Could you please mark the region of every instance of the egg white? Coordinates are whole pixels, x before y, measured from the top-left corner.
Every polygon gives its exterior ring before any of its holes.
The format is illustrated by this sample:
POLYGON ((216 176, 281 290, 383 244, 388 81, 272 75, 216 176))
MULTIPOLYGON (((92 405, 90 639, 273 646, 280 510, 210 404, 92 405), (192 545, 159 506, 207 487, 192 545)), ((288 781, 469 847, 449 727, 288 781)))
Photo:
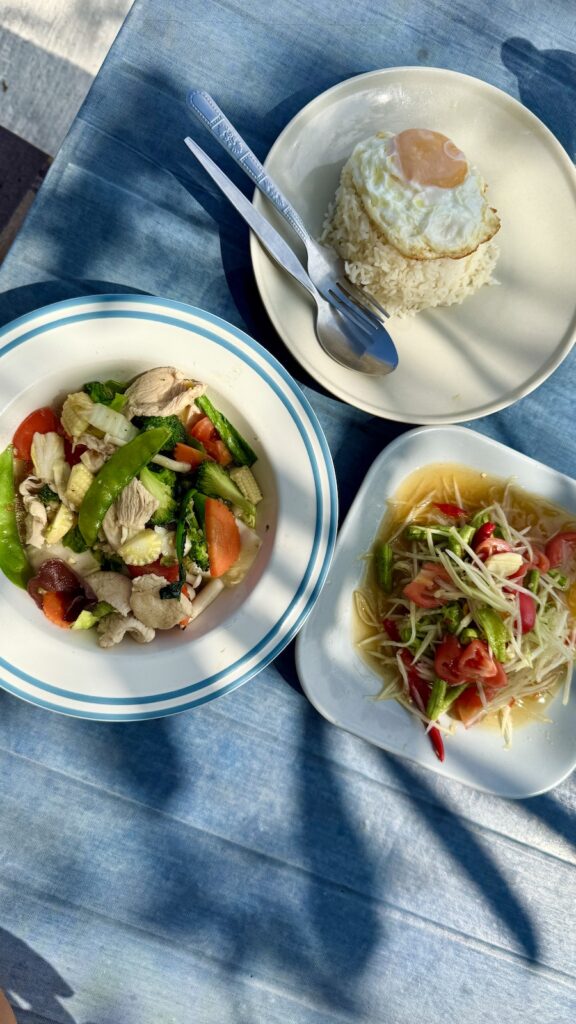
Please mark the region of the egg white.
POLYGON ((463 182, 451 188, 420 184, 405 178, 393 143, 394 135, 389 132, 381 132, 355 146, 349 161, 355 187, 371 220, 382 232, 389 243, 405 256, 414 259, 460 258, 473 252, 499 230, 500 222, 496 212, 489 206, 485 197, 486 185, 477 170, 470 166, 463 182))

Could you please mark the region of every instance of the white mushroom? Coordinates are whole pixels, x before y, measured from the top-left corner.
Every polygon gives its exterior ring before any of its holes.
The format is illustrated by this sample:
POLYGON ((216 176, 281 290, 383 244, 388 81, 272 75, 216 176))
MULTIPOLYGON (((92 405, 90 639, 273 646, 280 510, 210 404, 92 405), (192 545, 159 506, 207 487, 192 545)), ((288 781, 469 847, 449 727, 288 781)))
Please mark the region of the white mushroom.
POLYGON ((146 372, 137 378, 125 393, 126 403, 123 411, 125 416, 130 419, 135 415, 162 416, 177 414, 194 402, 195 398, 204 393, 206 385, 186 378, 182 372, 172 367, 159 367, 146 372))
POLYGON ((132 585, 130 579, 120 573, 112 571, 98 571, 90 575, 90 585, 99 601, 107 602, 118 612, 125 617, 131 613, 130 598, 132 585))
POLYGON ((183 594, 178 598, 161 599, 159 592, 166 584, 166 580, 154 574, 147 574, 135 579, 132 584, 132 592, 130 602, 132 610, 138 619, 148 626, 155 629, 170 629, 177 625, 183 620, 189 618, 192 612, 192 602, 183 594))
POLYGON ((115 613, 106 616, 97 624, 97 631, 99 635, 99 645, 104 648, 108 648, 120 643, 127 634, 140 643, 149 643, 155 638, 155 630, 145 625, 132 615, 124 616, 115 613))

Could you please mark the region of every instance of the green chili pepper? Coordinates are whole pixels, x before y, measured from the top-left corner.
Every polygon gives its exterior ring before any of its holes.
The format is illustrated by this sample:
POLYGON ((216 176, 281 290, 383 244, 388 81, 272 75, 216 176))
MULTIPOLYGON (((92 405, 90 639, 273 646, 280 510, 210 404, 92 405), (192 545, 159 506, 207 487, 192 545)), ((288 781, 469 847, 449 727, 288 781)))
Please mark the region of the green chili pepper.
POLYGON ((539 585, 540 575, 539 571, 536 569, 532 569, 528 571, 525 579, 525 583, 526 589, 530 590, 533 593, 537 593, 539 585))
POLYGON ((383 543, 378 545, 375 551, 375 560, 377 579, 378 583, 385 593, 391 593, 393 580, 392 576, 393 572, 393 553, 391 544, 383 543))
POLYGON ((78 516, 78 527, 88 547, 94 544, 106 512, 118 497, 122 491, 143 468, 166 444, 170 436, 170 430, 166 427, 156 427, 142 433, 113 453, 97 474, 82 502, 78 516))
POLYGON ((32 573, 25 551, 20 540, 16 518, 15 505, 16 494, 15 490, 13 460, 13 446, 9 445, 0 455, 0 568, 6 577, 17 586, 24 588, 32 573))
POLYGON ((473 640, 479 638, 479 633, 473 628, 467 626, 459 635, 459 639, 463 645, 467 645, 469 643, 473 640))
POLYGON ((508 640, 508 633, 505 625, 503 621, 495 610, 486 606, 482 606, 476 610, 473 617, 480 628, 496 658, 501 662, 506 661, 506 644, 508 640))

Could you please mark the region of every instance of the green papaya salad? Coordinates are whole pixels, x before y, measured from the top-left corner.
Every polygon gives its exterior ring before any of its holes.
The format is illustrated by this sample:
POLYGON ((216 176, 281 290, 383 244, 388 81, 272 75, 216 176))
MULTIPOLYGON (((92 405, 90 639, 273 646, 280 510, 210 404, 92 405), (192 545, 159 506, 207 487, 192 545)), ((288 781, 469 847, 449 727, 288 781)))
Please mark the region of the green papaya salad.
POLYGON ((423 723, 438 759, 444 760, 444 737, 454 732, 458 720, 467 728, 489 717, 500 727, 507 745, 511 744, 513 723, 522 716, 542 719, 545 706, 561 686, 564 704, 568 701, 576 651, 576 527, 568 514, 525 493, 511 484, 486 485, 483 500, 479 500, 478 488, 467 501, 450 473, 444 482, 439 464, 434 489, 411 500, 406 496, 394 506, 370 553, 365 579, 353 596, 360 627, 359 649, 384 680, 378 699, 396 699, 423 723))
POLYGON ((153 640, 158 630, 188 627, 225 589, 242 581, 262 546, 255 528, 262 494, 252 468, 257 458, 253 448, 208 397, 205 384, 189 379, 175 367, 157 367, 129 382, 89 381, 67 396, 61 407, 45 407, 32 411, 17 428, 12 441, 0 455, 0 569, 11 582, 26 589, 46 617, 59 628, 78 630, 94 629, 101 647, 112 647, 128 636, 143 644, 153 640))

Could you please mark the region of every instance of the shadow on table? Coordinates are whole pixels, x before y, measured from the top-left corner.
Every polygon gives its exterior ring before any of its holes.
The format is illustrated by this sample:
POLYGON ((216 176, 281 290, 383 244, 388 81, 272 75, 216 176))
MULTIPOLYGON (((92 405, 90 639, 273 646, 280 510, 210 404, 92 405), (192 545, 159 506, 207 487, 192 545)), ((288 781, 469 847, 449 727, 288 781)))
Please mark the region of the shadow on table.
POLYGON ((479 840, 459 816, 453 813, 449 806, 441 801, 435 791, 426 783, 421 774, 413 771, 406 762, 387 754, 383 754, 387 766, 401 784, 406 797, 413 805, 447 855, 467 877, 470 885, 491 909, 494 917, 500 920, 514 940, 519 951, 530 961, 537 961, 540 953, 539 937, 533 920, 527 908, 521 903, 510 882, 506 879, 484 843, 479 840))
POLYGON ((574 115, 576 104, 576 53, 563 50, 539 50, 528 39, 513 37, 506 40, 501 47, 501 58, 505 66, 516 75, 521 101, 537 115, 556 136, 573 159, 576 155, 576 121, 574 115))
POLYGON ((116 294, 148 294, 137 288, 108 281, 95 280, 68 279, 64 281, 45 281, 23 286, 0 293, 0 327, 43 306, 85 295, 116 294))
POLYGON ((67 983, 50 964, 29 945, 4 929, 0 927, 0 989, 4 992, 14 1011, 18 1024, 36 1024, 40 1021, 50 1024, 54 1021, 60 1024, 75 1024, 75 1020, 61 1002, 75 995, 73 991, 67 983))

